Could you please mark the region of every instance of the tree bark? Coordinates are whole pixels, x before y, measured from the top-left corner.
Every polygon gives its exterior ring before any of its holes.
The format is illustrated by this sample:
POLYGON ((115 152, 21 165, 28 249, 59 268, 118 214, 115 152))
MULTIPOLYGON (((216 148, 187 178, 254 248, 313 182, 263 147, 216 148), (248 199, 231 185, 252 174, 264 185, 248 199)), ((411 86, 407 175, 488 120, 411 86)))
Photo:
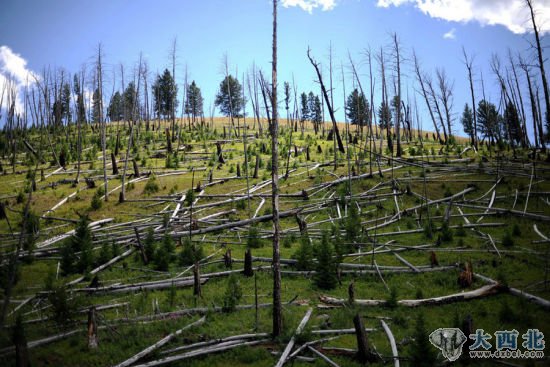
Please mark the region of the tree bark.
POLYGON ((273 223, 273 291, 273 326, 272 331, 273 337, 277 337, 281 335, 283 326, 282 321, 281 289, 280 252, 279 243, 280 237, 278 183, 278 136, 279 132, 278 121, 277 98, 277 0, 273 0, 273 33, 272 56, 272 118, 271 127, 272 159, 272 211, 273 215, 272 219, 273 223))

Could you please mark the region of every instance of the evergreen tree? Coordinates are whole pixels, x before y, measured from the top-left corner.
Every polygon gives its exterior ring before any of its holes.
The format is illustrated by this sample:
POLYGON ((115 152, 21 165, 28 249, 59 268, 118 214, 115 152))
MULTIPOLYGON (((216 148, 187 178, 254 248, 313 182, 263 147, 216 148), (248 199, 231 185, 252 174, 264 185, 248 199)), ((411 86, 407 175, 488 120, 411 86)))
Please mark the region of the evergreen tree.
POLYGON ((196 84, 193 80, 187 91, 186 101, 185 106, 185 112, 191 115, 194 122, 199 117, 203 115, 203 104, 204 100, 202 96, 200 88, 196 84))
POLYGON ((436 365, 436 356, 434 353, 435 349, 434 348, 429 341, 429 335, 427 331, 425 326, 423 314, 420 313, 417 318, 414 333, 414 341, 412 345, 411 356, 411 365, 421 367, 430 367, 436 365))
POLYGON ((100 99, 99 89, 96 88, 93 93, 92 98, 92 120, 94 123, 98 123, 100 119, 100 110, 101 106, 100 99))
POLYGON ((222 310, 225 312, 230 312, 234 311, 238 303, 242 297, 242 289, 239 281, 235 274, 231 274, 228 279, 226 289, 223 298, 223 303, 222 310))
POLYGON ((302 93, 300 96, 300 102, 301 110, 300 108, 301 115, 300 122, 303 123, 309 120, 310 118, 310 111, 308 101, 308 97, 306 93, 302 93))
POLYGON ((307 235, 303 235, 300 240, 300 245, 292 257, 294 259, 298 261, 295 266, 297 270, 302 271, 306 271, 313 270, 314 266, 314 258, 313 247, 308 236, 307 235))
POLYGON ((90 221, 86 215, 80 217, 75 232, 71 237, 67 239, 61 250, 61 268, 65 274, 70 274, 76 272, 83 273, 90 269, 94 261, 92 250, 92 238, 91 231, 88 225, 90 221), (76 253, 80 253, 79 257, 76 253))
POLYGON ((382 102, 378 110, 379 124, 380 128, 383 129, 393 128, 392 115, 391 110, 387 102, 382 102))
POLYGON ((152 227, 149 227, 146 234, 144 242, 144 251, 147 258, 150 262, 154 261, 154 257, 156 250, 156 245, 154 239, 154 232, 152 227))
POLYGON ((86 114, 84 100, 83 92, 80 83, 79 79, 77 74, 74 75, 73 87, 73 91, 76 96, 77 99, 76 104, 76 115, 77 121, 84 122, 86 122, 86 114))
POLYGON ((495 105, 485 100, 481 100, 478 104, 477 112, 478 128, 481 133, 483 137, 488 139, 492 142, 498 139, 499 131, 499 115, 495 105))
POLYGON ((363 93, 359 93, 358 89, 354 89, 352 93, 347 97, 346 104, 346 115, 351 124, 356 124, 360 126, 364 126, 368 124, 370 112, 370 107, 368 102, 363 93))
POLYGON ((154 100, 154 109, 156 113, 167 118, 171 117, 177 108, 178 104, 177 96, 178 88, 171 74, 167 68, 162 75, 158 75, 156 80, 152 87, 154 100))
POLYGON ((61 97, 62 113, 62 117, 65 118, 66 123, 69 123, 71 120, 71 89, 69 83, 68 83, 63 84, 63 85, 61 97))
POLYGON ((353 241, 357 239, 361 232, 361 220, 358 207, 355 201, 352 201, 348 207, 348 215, 345 221, 345 225, 346 241, 353 241))
POLYGON ((513 103, 509 101, 506 106, 503 117, 505 126, 506 126, 510 141, 516 143, 520 143, 523 139, 522 129, 521 128, 519 115, 517 110, 513 103))
POLYGON ((329 237, 327 233, 323 233, 321 241, 316 247, 316 251, 315 251, 317 259, 316 273, 314 277, 314 281, 317 287, 323 289, 327 290, 335 288, 338 282, 337 273, 337 262, 336 262, 334 249, 329 241, 329 237))
POLYGON ((474 139, 474 127, 473 112, 472 110, 466 102, 462 115, 461 120, 465 134, 466 133, 470 138, 473 145, 474 139))
POLYGON ((219 90, 215 99, 215 104, 225 116, 233 115, 233 117, 242 117, 241 112, 245 106, 246 102, 242 94, 242 87, 237 79, 229 75, 220 83, 219 90))
POLYGON ((111 100, 108 109, 108 114, 110 121, 122 121, 124 118, 124 113, 123 100, 122 96, 118 90, 111 98, 111 100))

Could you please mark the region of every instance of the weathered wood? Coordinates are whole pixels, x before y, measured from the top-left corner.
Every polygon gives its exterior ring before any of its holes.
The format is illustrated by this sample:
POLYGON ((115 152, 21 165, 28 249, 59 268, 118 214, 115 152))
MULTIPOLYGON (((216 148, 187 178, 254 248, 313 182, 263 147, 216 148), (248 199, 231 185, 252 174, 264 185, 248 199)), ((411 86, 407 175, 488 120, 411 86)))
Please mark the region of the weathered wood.
POLYGON ((400 367, 400 365, 397 346, 395 340, 394 336, 389 327, 384 321, 385 320, 380 320, 382 326, 389 340, 392 352, 392 357, 394 361, 394 367, 400 367))
POLYGON ((356 314, 353 320, 355 331, 358 349, 357 357, 359 361, 363 363, 367 362, 371 362, 374 360, 372 352, 371 352, 368 344, 367 335, 364 329, 363 323, 361 318, 359 314, 356 314))
POLYGON ((87 334, 88 344, 88 348, 92 349, 96 349, 98 346, 97 324, 96 319, 96 310, 94 306, 93 306, 89 308, 88 315, 87 334))
POLYGON ((202 297, 201 286, 200 274, 200 270, 199 263, 195 262, 193 270, 193 279, 194 277, 193 292, 194 296, 198 297, 202 297))
POLYGON ((244 265, 244 269, 243 273, 246 277, 250 277, 254 275, 253 267, 252 262, 252 258, 251 249, 248 248, 245 252, 244 265))
MULTIPOLYGON (((508 287, 508 291, 512 294, 526 299, 546 309, 550 309, 550 301, 534 295, 523 291, 516 288, 508 287)), ((473 276, 488 283, 492 286, 498 286, 499 284, 498 282, 486 276, 482 275, 478 273, 474 273, 473 276)))
POLYGON ((228 342, 189 352, 183 354, 165 358, 145 363, 144 364, 134 365, 134 367, 152 367, 166 364, 190 358, 208 354, 220 352, 240 347, 248 346, 252 346, 264 343, 270 340, 268 339, 262 339, 262 340, 246 342, 234 341, 230 341, 228 342))
POLYGON ((301 333, 303 329, 307 323, 312 313, 313 309, 309 308, 297 328, 294 334, 289 342, 285 348, 279 360, 276 364, 275 367, 282 367, 286 361, 295 343, 296 336, 301 334, 301 333))
POLYGON ((128 359, 115 366, 118 367, 127 367, 132 365, 140 359, 161 347, 166 344, 174 338, 176 337, 186 330, 192 327, 200 325, 205 322, 206 317, 205 316, 192 323, 187 325, 184 327, 168 335, 149 347, 145 349, 128 359))
POLYGON ((325 361, 328 364, 333 367, 339 367, 339 365, 323 354, 316 349, 311 346, 308 346, 308 349, 325 361))
MULTIPOLYGON (((495 282, 494 284, 487 285, 471 291, 467 291, 444 296, 423 299, 403 300, 396 301, 399 305, 409 307, 414 307, 432 305, 438 305, 451 303, 486 297, 492 295, 504 292, 507 288, 495 282)), ((322 295, 319 298, 321 302, 328 305, 343 306, 347 305, 347 300, 330 297, 322 295)), ((354 304, 361 306, 382 306, 386 304, 387 300, 370 300, 356 299, 354 304)))

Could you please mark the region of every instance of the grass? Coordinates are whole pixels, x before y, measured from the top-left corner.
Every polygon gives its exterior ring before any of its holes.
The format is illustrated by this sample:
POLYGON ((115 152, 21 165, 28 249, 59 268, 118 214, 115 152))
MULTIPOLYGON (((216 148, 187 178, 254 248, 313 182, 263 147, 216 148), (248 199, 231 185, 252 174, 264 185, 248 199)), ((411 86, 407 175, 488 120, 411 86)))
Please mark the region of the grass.
MULTIPOLYGON (((488 298, 433 307, 350 307, 334 309, 317 309, 321 294, 347 299, 347 285, 355 278, 355 298, 389 300, 390 295, 378 276, 351 274, 342 277, 342 284, 329 291, 318 290, 309 277, 284 275, 282 281, 283 303, 294 298, 315 308, 302 339, 314 339, 309 330, 325 327, 327 316, 331 328, 351 328, 353 315, 360 312, 366 326, 377 330, 369 334, 369 340, 383 356, 391 355, 390 346, 377 318, 386 317, 398 343, 399 354, 406 358, 411 354, 410 343, 417 315, 423 312, 428 332, 440 327, 453 327, 455 322, 471 314, 475 326, 491 334, 498 330, 515 328, 521 334, 533 326, 550 336, 550 314, 540 307, 506 293, 488 298)), ((246 194, 246 178, 237 179, 229 167, 244 163, 242 140, 224 143, 226 165, 220 166, 211 160, 215 146, 209 141, 203 161, 185 152, 179 152, 179 169, 189 171, 179 175, 164 176, 166 159, 152 157, 166 143, 162 130, 148 133, 142 131, 137 154, 146 161, 141 173, 154 172, 157 188, 144 197, 148 180, 136 182, 133 189, 126 191, 127 202, 119 203, 117 190, 98 208, 92 211, 90 204, 97 189, 87 189, 83 180, 75 189, 69 181, 75 177, 75 172, 61 172, 37 183, 39 190, 31 195, 31 209, 42 215, 68 195, 80 189, 77 195, 48 215, 60 218, 77 219, 79 214, 89 214, 92 221, 104 218, 114 218, 114 223, 122 223, 154 215, 162 222, 162 211, 171 213, 182 194, 199 183, 204 187, 212 170, 214 179, 227 178, 225 182, 206 187, 206 194, 246 194), (173 200, 162 203, 135 200, 142 198, 173 200)), ((113 323, 112 328, 100 329, 99 349, 88 351, 85 334, 86 314, 75 315, 73 325, 61 326, 49 321, 26 327, 27 340, 36 340, 66 329, 82 328, 82 333, 30 351, 32 365, 81 366, 112 365, 122 361, 170 333, 197 319, 197 315, 144 323, 114 323, 116 319, 154 314, 152 304, 156 300, 162 313, 196 307, 222 306, 227 278, 211 278, 202 288, 202 298, 194 298, 192 288, 120 294, 75 295, 75 302, 82 306, 116 303, 129 303, 124 307, 102 311, 100 324, 113 323)), ((452 228, 453 237, 436 249, 435 243, 448 204, 431 205, 423 208, 420 228, 414 213, 407 213, 402 220, 376 230, 376 246, 395 240, 394 245, 413 246, 427 244, 434 248, 440 265, 452 265, 472 261, 474 271, 495 279, 505 278, 508 285, 521 289, 543 280, 547 246, 533 230, 534 222, 544 234, 550 233, 550 224, 516 216, 487 214, 481 223, 502 223, 497 227, 480 228, 485 233, 491 235, 502 254, 496 255, 489 244, 474 231, 464 228, 460 235, 452 228), (384 233, 422 228, 429 216, 434 226, 434 239, 427 239, 422 232, 390 237, 384 233), (507 232, 513 240, 513 247, 503 244, 507 232), (461 252, 442 251, 459 247, 461 252), (514 224, 522 234, 513 234, 514 224)), ((300 148, 310 143, 311 161, 306 161, 305 154, 290 158, 290 167, 297 167, 293 175, 279 181, 281 195, 308 191, 309 199, 280 197, 280 211, 321 202, 333 194, 337 198, 343 189, 335 187, 316 193, 318 185, 348 174, 346 156, 340 155, 337 170, 331 164, 313 170, 315 164, 330 163, 332 143, 307 129, 303 137, 299 132, 293 134, 293 142, 300 148), (321 146, 323 153, 317 153, 317 145, 321 146)), ((486 146, 481 148, 478 156, 470 150, 464 157, 473 159, 470 164, 454 163, 455 151, 463 150, 465 141, 459 138, 457 146, 451 149, 448 157, 429 158, 430 164, 451 167, 457 171, 448 172, 432 168, 424 174, 429 179, 425 189, 432 201, 475 185, 477 190, 466 195, 465 200, 479 199, 494 184, 495 176, 476 171, 481 155, 489 156, 486 146)), ((271 331, 271 308, 260 308, 257 326, 254 309, 226 313, 208 312, 206 323, 185 332, 170 343, 169 347, 243 333, 271 331)), ((187 360, 176 364, 181 366, 274 365, 277 359, 269 350, 281 350, 291 336, 306 310, 304 306, 284 305, 284 335, 266 346, 236 349, 221 354, 187 360)), ((399 299, 427 298, 461 292, 457 282, 458 268, 440 272, 384 274, 384 279, 399 299)), ((392 196, 381 197, 378 208, 369 198, 356 196, 377 186, 372 194, 387 194, 389 186, 378 186, 392 178, 390 171, 381 179, 374 164, 374 177, 352 181, 351 193, 361 206, 360 220, 364 229, 381 223, 396 212, 392 196)), ((175 260, 165 274, 153 273, 154 264, 143 265, 137 253, 101 272, 99 276, 103 285, 152 281, 174 276, 184 269, 175 260)), ((12 298, 20 301, 43 289, 47 274, 57 271, 56 257, 23 264, 12 298)), ((233 259, 243 261, 246 248, 248 229, 198 235, 192 239, 208 256, 224 247, 231 248, 233 259)), ((8 205, 8 220, 17 229, 24 203, 16 203, 16 195, 25 190, 25 173, 7 173, 2 178, 0 196, 8 205)), ((495 207, 512 208, 516 190, 526 193, 530 176, 507 176, 496 188, 495 207)), ((320 237, 319 229, 329 229, 332 222, 343 224, 333 201, 323 210, 305 216, 311 238, 316 242, 320 237)), ((409 166, 393 171, 401 190, 424 194, 422 167, 409 166)), ((229 201, 221 206, 194 209, 193 216, 199 218, 224 210, 236 209, 236 213, 217 219, 234 221, 249 218, 248 206, 229 201)), ((298 227, 293 217, 281 220, 282 238, 289 238, 280 249, 282 259, 291 258, 299 246, 299 236, 289 234, 298 227)), ((256 272, 259 303, 270 303, 272 299, 272 278, 268 263, 261 263, 265 270, 256 272)), ((39 242, 72 229, 74 224, 44 219, 41 223, 39 242)), ((254 304, 255 279, 238 275, 243 295, 240 304, 254 304)), ((416 250, 399 253, 416 267, 430 264, 430 252, 416 250)), ((103 186, 102 161, 98 152, 91 172, 84 163, 82 177, 94 177, 97 186, 103 186)), ((529 201, 526 211, 548 215, 548 205, 534 194, 529 201)), ((261 154, 263 165, 257 178, 248 180, 251 188, 272 176, 266 167, 271 155, 261 154)), ((355 251, 372 251, 373 230, 363 233, 355 245, 355 251)), ((205 148, 200 132, 186 133, 184 139, 195 152, 205 148)), ((380 253, 374 258, 380 266, 404 266, 392 253, 380 253)), ((355 349, 355 335, 344 335, 324 345, 355 349)), ((37 312, 28 304, 20 310, 26 320, 51 315, 49 309, 37 312)), ((423 203, 417 196, 403 194, 398 197, 400 209, 407 208, 423 203)), ((251 249, 253 256, 272 257, 271 239, 263 239, 263 246, 251 249)), ((262 143, 270 147, 268 138, 260 138, 247 143, 252 156, 259 152, 262 143)), ((418 142, 402 142, 406 160, 414 147, 415 159, 420 159, 418 142)), ((550 300, 550 287, 537 286, 527 289, 533 294, 550 300)), ((532 192, 550 192, 548 180, 533 180, 532 192)), ((226 270, 222 262, 208 264, 200 270, 202 274, 226 270)), ((351 358, 330 354, 339 365, 358 366, 351 358)), ((449 227, 465 223, 453 205, 449 227)), ((259 236, 268 236, 273 226, 268 222, 257 225, 259 236)), ((0 332, 0 348, 10 346, 9 329, 0 332)), ((371 264, 371 255, 344 260, 359 264, 371 264)), ((438 152, 440 147, 435 141, 424 141, 424 150, 438 152)), ((200 197, 197 206, 227 199, 200 197)), ((271 212, 271 199, 266 197, 260 215, 271 212)), ((119 176, 109 179, 109 191, 122 183, 119 176)), ((250 213, 254 213, 261 200, 256 197, 250 199, 250 213)), ((8 221, 0 220, 0 234, 9 234, 8 221)), ((519 195, 514 209, 523 210, 526 197, 519 195)), ((226 120, 215 119, 214 126, 219 135, 226 120)), ((355 168, 358 174, 369 172, 368 153, 366 165, 355 168)), ((39 166, 48 174, 57 169, 47 163, 39 166)), ((480 213, 484 210, 463 207, 464 214, 480 213)), ((102 234, 133 234, 119 228, 102 234)), ((324 365, 319 360, 313 364, 295 361, 294 366, 324 365)), ((254 194, 270 194, 271 186, 267 185, 254 194)), ((544 177, 547 165, 536 163, 544 177)), ((281 156, 279 172, 284 174, 285 165, 281 156)), ((60 277, 61 284, 78 277, 60 277)), ((18 164, 15 171, 25 171, 27 166, 18 164)), ((25 162, 25 153, 19 153, 18 161, 25 162)), ((471 215, 468 220, 476 222, 480 215, 471 215)), ((15 321, 15 313, 6 321, 10 325, 15 321)), ((346 213, 345 204, 339 203, 342 215, 346 213)), ((243 263, 235 262, 232 269, 240 269, 243 263)), ((471 288, 481 287, 482 283, 476 280, 471 288)), ((288 131, 283 131, 281 141, 285 142, 288 131)), ((14 363, 14 356, 9 356, 7 364, 14 363)), ((381 169, 389 168, 384 158, 381 169)), ((161 358, 158 352, 148 358, 161 358)), ((114 134, 115 124, 107 129, 114 134)), ((215 138, 211 131, 202 134, 215 138)), ((1 248, 6 252, 11 241, 1 248)), ((5 159, 2 163, 7 170, 9 165, 5 159)), ((252 172, 255 159, 249 161, 252 172)), ((181 224, 175 224, 176 230, 181 230, 181 224)), ((178 245, 175 258, 182 249, 178 245)), ((214 259, 221 258, 222 250, 214 259)))

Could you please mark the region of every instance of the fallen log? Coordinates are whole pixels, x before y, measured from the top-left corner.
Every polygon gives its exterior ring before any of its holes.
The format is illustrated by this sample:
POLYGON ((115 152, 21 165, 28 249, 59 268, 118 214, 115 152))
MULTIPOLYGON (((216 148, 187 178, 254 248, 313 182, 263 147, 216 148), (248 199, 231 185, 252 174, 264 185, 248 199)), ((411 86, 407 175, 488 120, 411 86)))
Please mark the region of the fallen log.
POLYGON ((138 353, 130 358, 119 364, 115 367, 126 367, 130 366, 140 359, 147 355, 166 344, 171 340, 179 335, 184 331, 190 328, 195 326, 200 325, 205 322, 206 317, 204 316, 196 321, 192 323, 187 325, 180 329, 168 335, 160 340, 156 343, 138 353))
POLYGON ((295 343, 296 337, 296 336, 301 334, 302 331, 309 319, 312 313, 313 309, 309 308, 297 328, 294 334, 289 342, 285 348, 279 360, 276 364, 275 367, 282 367, 286 361, 295 343))
MULTIPOLYGON (((534 303, 547 309, 550 309, 550 301, 534 295, 512 287, 508 287, 508 291, 512 294, 526 299, 534 303)), ((493 285, 498 285, 498 282, 486 276, 474 272, 474 277, 475 277, 493 285)))
POLYGON ((189 358, 195 357, 212 353, 220 352, 239 347, 248 346, 252 346, 267 342, 271 339, 263 339, 256 341, 244 342, 234 341, 212 346, 194 351, 188 352, 183 354, 165 358, 145 363, 144 364, 134 365, 134 367, 150 367, 162 365, 189 358))
MULTIPOLYGON (((414 307, 432 305, 438 305, 473 299, 480 298, 500 293, 506 290, 506 287, 496 282, 493 284, 487 285, 474 290, 443 296, 423 299, 405 300, 396 301, 399 305, 409 307, 414 307)), ((347 305, 347 300, 321 295, 319 298, 321 302, 328 305, 343 306, 347 305)), ((356 299, 354 304, 361 306, 384 306, 388 302, 385 300, 366 300, 356 299)))
POLYGON ((394 361, 394 367, 400 367, 400 364, 398 354, 397 346, 392 332, 388 325, 383 321, 385 320, 380 320, 382 326, 389 340, 392 352, 392 357, 394 361))

